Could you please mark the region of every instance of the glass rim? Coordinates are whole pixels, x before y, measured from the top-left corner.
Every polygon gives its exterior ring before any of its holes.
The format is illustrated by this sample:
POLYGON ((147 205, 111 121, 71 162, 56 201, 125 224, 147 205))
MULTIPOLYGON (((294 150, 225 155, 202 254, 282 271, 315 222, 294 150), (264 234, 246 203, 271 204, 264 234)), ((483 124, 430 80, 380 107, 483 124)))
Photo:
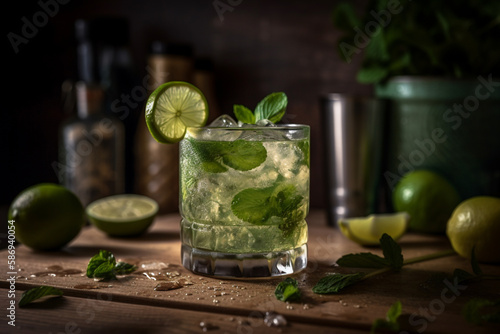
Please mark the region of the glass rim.
POLYGON ((224 126, 216 127, 211 127, 207 126, 201 127, 187 127, 187 130, 203 131, 210 130, 221 130, 236 131, 240 131, 271 130, 293 130, 310 129, 310 126, 305 124, 280 124, 273 127, 265 126, 239 127, 222 127, 224 126))

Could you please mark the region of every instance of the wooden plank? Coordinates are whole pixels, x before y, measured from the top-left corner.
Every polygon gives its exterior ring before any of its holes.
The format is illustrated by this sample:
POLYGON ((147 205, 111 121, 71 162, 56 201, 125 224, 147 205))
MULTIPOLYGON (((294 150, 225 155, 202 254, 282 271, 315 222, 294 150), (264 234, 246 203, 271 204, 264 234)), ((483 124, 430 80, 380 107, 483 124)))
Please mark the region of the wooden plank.
MULTIPOLYGON (((94 334, 106 333, 196 333, 206 331, 217 333, 278 333, 282 331, 289 333, 302 333, 312 330, 316 333, 332 333, 332 327, 315 324, 305 324, 287 321, 285 325, 278 327, 270 327, 264 322, 265 314, 258 312, 244 316, 235 316, 222 313, 216 314, 208 312, 201 312, 154 306, 121 303, 100 298, 98 294, 96 298, 89 297, 85 298, 72 297, 68 296, 42 299, 16 311, 15 327, 9 325, 7 321, 0 322, 0 333, 68 333, 79 334, 90 333, 94 334)), ((2 289, 0 293, 0 305, 8 305, 7 291, 2 289)), ((339 328, 334 331, 341 334, 354 334, 360 331, 339 328)))
MULTIPOLYGON (((237 316, 247 316, 253 312, 275 311, 295 322, 326 325, 367 330, 376 318, 383 318, 389 307, 397 300, 401 300, 408 330, 448 333, 466 330, 482 333, 490 329, 469 325, 461 315, 461 310, 466 301, 474 297, 499 297, 500 290, 497 282, 491 281, 461 286, 452 293, 453 282, 445 279, 457 267, 471 272, 468 260, 454 256, 405 267, 400 273, 390 273, 367 280, 338 295, 316 295, 310 290, 325 273, 342 271, 333 265, 336 259, 347 253, 369 251, 380 254, 379 249, 363 248, 347 240, 335 229, 327 227, 323 212, 312 212, 310 216, 309 261, 307 269, 295 276, 299 282, 303 295, 300 303, 287 304, 279 301, 274 297, 274 288, 281 279, 258 280, 224 280, 195 275, 180 266, 179 215, 159 217, 149 233, 139 238, 110 238, 92 227, 87 227, 70 246, 59 252, 34 252, 21 245, 15 250, 19 276, 16 281, 17 289, 24 289, 43 284, 63 288, 67 296, 92 298, 105 297, 115 302, 137 305, 147 305, 237 316), (174 278, 189 280, 194 284, 168 291, 156 291, 155 286, 160 282, 139 273, 123 277, 111 282, 94 282, 83 274, 89 259, 100 249, 111 250, 119 260, 136 263, 152 270, 160 264, 174 274, 174 278), (61 276, 61 270, 46 269, 58 265, 59 269, 74 270, 71 275, 61 276), (82 285, 92 285, 99 289, 77 289, 82 285), (41 274, 53 271, 54 276, 41 274)), ((400 243, 406 258, 418 256, 449 248, 446 238, 442 236, 428 236, 408 234, 401 239, 400 243)), ((7 288, 6 275, 6 260, 2 263, 0 287, 7 288)), ((481 265, 485 273, 500 274, 500 267, 491 265, 481 265)), ((0 252, 0 258, 7 256, 5 252, 0 252)))

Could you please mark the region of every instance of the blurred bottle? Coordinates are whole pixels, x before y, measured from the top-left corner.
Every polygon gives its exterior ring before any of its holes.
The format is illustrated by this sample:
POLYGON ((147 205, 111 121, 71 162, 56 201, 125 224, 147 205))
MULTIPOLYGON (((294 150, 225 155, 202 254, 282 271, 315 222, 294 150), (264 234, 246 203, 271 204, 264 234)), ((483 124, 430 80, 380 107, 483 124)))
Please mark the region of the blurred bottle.
MULTIPOLYGON (((160 144, 152 137, 146 125, 143 111, 138 121, 135 150, 135 178, 136 192, 149 197, 157 201, 160 207, 160 213, 178 212, 179 184, 179 144, 160 144)), ((152 43, 149 56, 147 62, 151 76, 149 84, 150 93, 160 85, 168 81, 183 81, 192 82, 193 72, 192 48, 188 45, 167 43, 157 41, 152 43)))
POLYGON ((125 191, 130 193, 133 189, 133 180, 134 174, 133 170, 134 160, 133 152, 134 136, 141 106, 147 97, 143 87, 139 85, 131 54, 128 46, 130 38, 129 24, 127 19, 119 17, 99 17, 88 20, 76 20, 75 25, 75 35, 77 42, 77 53, 78 79, 88 84, 97 84, 101 86, 103 91, 103 112, 107 115, 113 115, 125 125, 125 191))
POLYGON ((210 58, 197 58, 194 65, 193 84, 200 89, 206 98, 209 108, 209 117, 207 121, 207 124, 211 123, 216 118, 221 115, 219 105, 217 100, 216 93, 214 71, 214 64, 210 58))
POLYGON ((83 82, 77 82, 75 86, 76 95, 77 115, 64 123, 61 128, 59 154, 58 175, 63 185, 74 192, 80 199, 84 207, 93 201, 106 196, 123 193, 124 189, 124 159, 123 155, 124 143, 124 130, 123 125, 114 115, 105 115, 102 107, 104 92, 100 86, 87 84, 83 82))

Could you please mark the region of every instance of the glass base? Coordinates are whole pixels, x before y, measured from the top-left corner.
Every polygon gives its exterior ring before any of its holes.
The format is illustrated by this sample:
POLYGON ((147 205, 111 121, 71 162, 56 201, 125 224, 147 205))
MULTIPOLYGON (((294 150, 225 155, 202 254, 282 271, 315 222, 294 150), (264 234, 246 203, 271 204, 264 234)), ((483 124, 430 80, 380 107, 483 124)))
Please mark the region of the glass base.
POLYGON ((297 248, 290 250, 266 253, 241 254, 213 252, 194 248, 183 244, 181 251, 181 258, 183 266, 196 274, 230 278, 260 278, 286 276, 296 273, 306 268, 307 264, 307 245, 305 244, 297 248))

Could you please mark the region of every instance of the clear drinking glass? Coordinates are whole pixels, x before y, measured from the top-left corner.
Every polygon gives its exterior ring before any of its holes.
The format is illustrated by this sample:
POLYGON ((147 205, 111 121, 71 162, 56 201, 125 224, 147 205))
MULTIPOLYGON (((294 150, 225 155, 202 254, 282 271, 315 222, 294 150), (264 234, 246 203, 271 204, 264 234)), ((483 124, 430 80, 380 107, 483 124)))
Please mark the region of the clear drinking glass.
POLYGON ((195 273, 225 277, 266 277, 288 275, 304 269, 307 264, 307 245, 308 231, 305 219, 309 210, 310 154, 310 130, 308 125, 280 125, 271 127, 219 127, 189 128, 180 145, 180 198, 182 254, 182 264, 195 273))

